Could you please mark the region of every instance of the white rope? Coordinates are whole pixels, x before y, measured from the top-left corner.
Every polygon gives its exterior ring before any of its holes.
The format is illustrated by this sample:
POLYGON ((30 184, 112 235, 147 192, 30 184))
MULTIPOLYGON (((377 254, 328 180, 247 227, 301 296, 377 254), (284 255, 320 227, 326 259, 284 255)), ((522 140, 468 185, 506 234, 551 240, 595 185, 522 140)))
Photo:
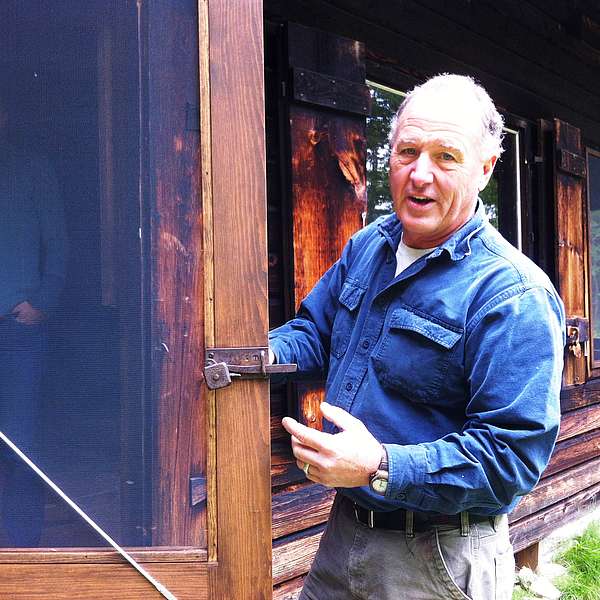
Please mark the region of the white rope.
POLYGON ((62 499, 83 519, 106 541, 135 569, 148 581, 155 587, 162 596, 168 600, 177 600, 177 598, 140 565, 133 557, 122 548, 98 525, 72 500, 37 466, 0 430, 0 439, 5 443, 62 499))

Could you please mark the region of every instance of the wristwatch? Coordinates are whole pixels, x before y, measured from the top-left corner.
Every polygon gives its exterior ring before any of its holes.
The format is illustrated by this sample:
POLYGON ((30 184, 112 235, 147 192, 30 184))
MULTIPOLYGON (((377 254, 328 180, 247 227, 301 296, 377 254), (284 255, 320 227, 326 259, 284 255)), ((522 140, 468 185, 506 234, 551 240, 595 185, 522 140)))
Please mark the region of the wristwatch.
POLYGON ((381 461, 376 471, 370 475, 369 486, 372 491, 381 496, 385 496, 387 490, 389 477, 389 465, 387 457, 387 450, 385 456, 381 461))

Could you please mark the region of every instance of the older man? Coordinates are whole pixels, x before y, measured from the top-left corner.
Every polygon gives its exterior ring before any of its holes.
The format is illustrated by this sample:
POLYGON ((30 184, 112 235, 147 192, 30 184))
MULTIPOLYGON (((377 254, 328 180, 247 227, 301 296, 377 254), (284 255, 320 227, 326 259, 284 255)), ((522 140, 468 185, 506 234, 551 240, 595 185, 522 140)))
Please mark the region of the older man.
POLYGON ((390 186, 396 214, 380 219, 353 236, 338 262, 329 269, 303 303, 296 318, 271 333, 270 345, 278 362, 297 362, 301 374, 327 373, 327 402, 320 407, 326 420, 323 432, 312 430, 289 418, 284 419, 298 463, 309 479, 338 489, 329 522, 301 596, 305 600, 465 599, 510 600, 512 591, 514 563, 506 516, 538 480, 547 463, 558 432, 564 322, 563 304, 546 275, 511 245, 488 223, 477 193, 487 185, 501 150, 503 121, 485 90, 465 76, 439 75, 413 90, 400 107, 391 132, 390 186))

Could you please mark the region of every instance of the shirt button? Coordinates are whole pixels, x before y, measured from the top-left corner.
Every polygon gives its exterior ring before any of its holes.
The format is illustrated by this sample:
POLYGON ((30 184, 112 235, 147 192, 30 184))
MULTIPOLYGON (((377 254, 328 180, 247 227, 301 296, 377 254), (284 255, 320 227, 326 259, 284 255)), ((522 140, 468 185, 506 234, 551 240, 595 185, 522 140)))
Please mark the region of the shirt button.
POLYGON ((353 388, 353 384, 349 382, 345 385, 347 391, 351 391, 353 388))
POLYGON ((362 347, 365 349, 368 349, 370 345, 370 344, 369 340, 365 339, 362 343, 362 347))

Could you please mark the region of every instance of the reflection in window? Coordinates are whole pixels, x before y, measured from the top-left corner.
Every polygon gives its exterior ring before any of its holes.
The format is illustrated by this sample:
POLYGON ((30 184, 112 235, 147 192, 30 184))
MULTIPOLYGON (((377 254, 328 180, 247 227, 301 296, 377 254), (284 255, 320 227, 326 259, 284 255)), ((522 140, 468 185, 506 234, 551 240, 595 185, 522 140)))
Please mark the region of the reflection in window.
POLYGON ((588 192, 589 214, 590 246, 591 296, 593 340, 593 362, 600 361, 600 156, 599 152, 588 151, 588 192))
MULTIPOLYGON (((380 216, 392 213, 393 209, 388 183, 390 149, 388 137, 393 117, 406 94, 372 82, 367 82, 370 90, 372 101, 371 115, 367 119, 367 181, 368 199, 366 223, 370 223, 380 216)), ((505 127, 504 152, 496 167, 490 182, 480 195, 490 222, 512 243, 521 248, 519 132, 505 127)))
POLYGON ((388 138, 393 117, 406 94, 368 81, 372 102, 371 114, 367 119, 367 194, 368 198, 366 223, 370 223, 382 215, 392 214, 393 208, 388 184, 390 148, 388 138))
MULTIPOLYGON (((173 493, 155 469, 153 409, 147 366, 149 352, 144 300, 145 265, 141 242, 148 193, 141 189, 142 172, 149 172, 150 154, 141 144, 138 9, 135 2, 108 3, 102 0, 49 2, 6 0, 0 2, 0 306, 0 429, 101 527, 123 546, 156 545, 157 523, 169 530, 154 498, 173 493)), ((61 500, 47 491, 37 478, 0 443, 0 547, 73 547, 105 545, 61 500)), ((195 11, 194 0, 186 0, 186 10, 195 11)), ((166 118, 172 106, 160 105, 166 118)))
MULTIPOLYGON (((0 36, 4 50, 0 62, 0 328, 0 428, 105 530, 122 543, 142 545, 146 518, 142 509, 144 473, 141 440, 135 439, 143 421, 140 381, 142 354, 139 327, 139 288, 126 256, 134 260, 139 242, 126 233, 139 227, 139 201, 131 180, 137 180, 137 163, 128 156, 137 154, 137 130, 127 122, 138 103, 137 81, 126 76, 126 65, 137 65, 137 48, 117 39, 117 27, 136 38, 135 12, 122 6, 117 20, 100 0, 88 2, 83 12, 76 2, 34 3, 5 0, 0 7, 0 36)), ((105 545, 59 500, 48 493, 35 474, 22 466, 2 444, 0 448, 0 475, 3 479, 0 506, 0 539, 9 547, 105 545)))

